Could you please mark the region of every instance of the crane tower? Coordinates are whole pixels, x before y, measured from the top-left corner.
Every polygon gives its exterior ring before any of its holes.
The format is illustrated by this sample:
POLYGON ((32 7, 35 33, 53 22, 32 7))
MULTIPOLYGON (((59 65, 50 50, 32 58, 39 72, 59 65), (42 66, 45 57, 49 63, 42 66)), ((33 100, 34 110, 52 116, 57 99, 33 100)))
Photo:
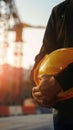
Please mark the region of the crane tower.
POLYGON ((16 5, 14 0, 0 0, 0 71, 0 90, 0 105, 4 105, 11 104, 9 105, 15 104, 19 104, 21 101, 20 95, 21 91, 22 73, 23 74, 22 64, 23 54, 23 42, 22 37, 23 27, 20 19, 18 13, 18 9, 17 11, 16 5), (15 36, 14 39, 11 39, 11 36, 15 36), (3 91, 3 95, 2 93, 3 91))

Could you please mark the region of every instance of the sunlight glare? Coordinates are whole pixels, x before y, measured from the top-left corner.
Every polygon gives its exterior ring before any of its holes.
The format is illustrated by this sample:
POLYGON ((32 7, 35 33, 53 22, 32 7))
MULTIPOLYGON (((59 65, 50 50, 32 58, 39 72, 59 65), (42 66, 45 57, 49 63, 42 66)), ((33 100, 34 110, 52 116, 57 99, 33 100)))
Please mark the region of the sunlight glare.
POLYGON ((44 33, 44 29, 30 28, 28 28, 24 30, 24 35, 23 35, 25 39, 23 40, 25 41, 24 46, 24 60, 23 64, 24 62, 24 67, 27 68, 28 68, 34 64, 34 61, 35 57, 38 53, 42 44, 42 41, 44 33))

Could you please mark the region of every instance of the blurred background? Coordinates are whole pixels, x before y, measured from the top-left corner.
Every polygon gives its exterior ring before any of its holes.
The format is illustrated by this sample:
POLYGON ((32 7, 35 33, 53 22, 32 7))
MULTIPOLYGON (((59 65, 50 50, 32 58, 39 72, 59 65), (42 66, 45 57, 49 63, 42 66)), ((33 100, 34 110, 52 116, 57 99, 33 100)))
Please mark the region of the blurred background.
POLYGON ((31 93, 33 85, 30 79, 30 74, 34 64, 34 61, 35 57, 38 53, 41 47, 45 30, 51 11, 53 7, 54 6, 62 1, 63 0, 52 0, 54 1, 48 0, 4 0, 0 0, 0 116, 22 115, 29 114, 52 113, 51 112, 53 111, 50 109, 42 108, 37 105, 34 101, 31 93))

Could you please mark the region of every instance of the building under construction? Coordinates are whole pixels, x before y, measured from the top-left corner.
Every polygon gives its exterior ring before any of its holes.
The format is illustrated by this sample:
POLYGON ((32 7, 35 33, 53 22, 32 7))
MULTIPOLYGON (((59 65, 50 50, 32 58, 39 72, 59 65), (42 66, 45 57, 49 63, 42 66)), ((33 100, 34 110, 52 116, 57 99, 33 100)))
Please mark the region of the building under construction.
MULTIPOLYGON (((23 102, 23 98, 22 100, 21 95, 23 80, 23 69, 22 65, 23 53, 23 48, 22 50, 23 42, 22 36, 23 30, 23 25, 19 17, 18 13, 14 0, 0 0, 0 105, 10 105, 19 104, 23 102)), ((25 26, 27 26, 26 24, 25 26)))

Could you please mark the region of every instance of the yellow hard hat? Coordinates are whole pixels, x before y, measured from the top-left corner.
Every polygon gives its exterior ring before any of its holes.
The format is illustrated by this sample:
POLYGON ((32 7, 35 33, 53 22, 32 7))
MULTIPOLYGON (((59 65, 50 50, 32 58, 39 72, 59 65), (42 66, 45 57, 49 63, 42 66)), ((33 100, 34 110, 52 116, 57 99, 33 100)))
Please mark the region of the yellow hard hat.
MULTIPOLYGON (((42 60, 41 60, 37 66, 34 71, 34 80, 37 86, 39 84, 41 80, 40 81, 40 77, 46 74, 50 75, 54 75, 58 73, 63 69, 69 64, 72 62, 73 62, 73 48, 60 48, 62 49, 58 49, 54 51, 49 54, 45 55, 42 60)), ((67 99, 73 97, 73 89, 69 89, 69 90, 65 92, 61 91, 63 92, 59 93, 58 97, 60 101, 61 100, 67 99)))

